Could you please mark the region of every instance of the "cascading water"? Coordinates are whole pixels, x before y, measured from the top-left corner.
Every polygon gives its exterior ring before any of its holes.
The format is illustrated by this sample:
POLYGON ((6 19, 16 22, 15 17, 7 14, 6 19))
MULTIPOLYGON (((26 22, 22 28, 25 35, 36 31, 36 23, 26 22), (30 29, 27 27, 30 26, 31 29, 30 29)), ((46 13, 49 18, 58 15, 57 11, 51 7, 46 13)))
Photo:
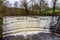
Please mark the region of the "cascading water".
POLYGON ((12 35, 25 34, 23 35, 34 33, 42 32, 49 33, 49 30, 48 30, 50 22, 51 17, 43 17, 39 16, 41 17, 6 17, 2 18, 4 19, 3 25, 4 23, 3 28, 3 35, 12 35), (44 30, 44 28, 45 28, 45 29, 44 30))
POLYGON ((50 26, 50 30, 51 32, 60 34, 59 31, 60 33, 60 17, 58 16, 54 17, 51 18, 50 26))
POLYGON ((48 40, 48 39, 51 40, 53 37, 54 40, 58 40, 59 39, 60 40, 60 38, 58 38, 49 34, 51 32, 55 31, 56 32, 57 31, 56 28, 58 29, 59 28, 60 20, 59 21, 60 18, 59 17, 45 16, 31 16, 33 17, 27 16, 16 17, 12 16, 14 17, 4 17, 3 20, 3 40, 37 40, 35 39, 42 40, 48 40), (58 27, 57 28, 57 26, 58 26, 58 27), (41 35, 41 33, 42 33, 42 34, 41 35), (49 39, 49 38, 50 38, 51 39, 49 39))

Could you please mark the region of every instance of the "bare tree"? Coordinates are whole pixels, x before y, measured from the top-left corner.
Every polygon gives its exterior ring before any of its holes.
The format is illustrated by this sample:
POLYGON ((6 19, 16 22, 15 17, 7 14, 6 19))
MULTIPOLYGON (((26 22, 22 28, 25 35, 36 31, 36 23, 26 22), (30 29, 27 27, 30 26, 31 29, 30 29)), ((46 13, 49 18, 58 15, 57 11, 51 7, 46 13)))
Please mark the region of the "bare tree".
POLYGON ((49 10, 48 3, 46 3, 48 2, 44 3, 43 7, 44 11, 43 9, 44 13, 44 15, 46 11, 49 10))
POLYGON ((44 8, 44 7, 46 7, 46 5, 45 0, 38 0, 39 2, 40 10, 40 14, 42 10, 43 12, 44 8))
POLYGON ((31 4, 32 3, 31 7, 32 9, 31 10, 33 14, 33 8, 35 1, 36 0, 30 0, 31 4))
POLYGON ((40 11, 40 15, 41 14, 43 13, 44 15, 49 7, 48 6, 48 2, 45 0, 38 0, 40 8, 39 7, 40 11))
POLYGON ((40 9, 39 7, 40 10, 40 14, 41 12, 41 0, 37 0, 39 1, 39 5, 40 9))
POLYGON ((27 15, 28 13, 28 4, 27 0, 23 0, 22 2, 22 6, 26 13, 27 15))
POLYGON ((2 9, 2 4, 3 2, 4 1, 0 0, 0 13, 2 9))
POLYGON ((55 9, 56 5, 57 0, 52 0, 53 4, 53 15, 55 12, 56 7, 55 9))
POLYGON ((4 0, 0 0, 0 13, 4 13, 6 11, 5 8, 6 7, 4 3, 3 4, 4 0), (4 10, 5 10, 5 11, 4 12, 4 10))
POLYGON ((14 7, 17 8, 18 6, 18 2, 16 0, 14 3, 14 7))

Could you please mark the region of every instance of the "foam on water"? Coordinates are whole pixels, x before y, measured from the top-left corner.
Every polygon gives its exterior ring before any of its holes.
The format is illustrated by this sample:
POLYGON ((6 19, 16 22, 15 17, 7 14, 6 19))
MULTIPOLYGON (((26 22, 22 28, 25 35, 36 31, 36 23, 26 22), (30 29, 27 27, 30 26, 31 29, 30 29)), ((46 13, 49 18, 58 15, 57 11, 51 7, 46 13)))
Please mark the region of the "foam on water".
POLYGON ((23 32, 12 34, 6 35, 2 37, 10 36, 15 35, 13 36, 19 35, 23 35, 24 36, 36 34, 40 33, 40 31, 34 31, 30 32, 23 32))
POLYGON ((44 27, 49 28, 50 18, 51 17, 36 17, 38 18, 30 17, 5 17, 3 18, 4 20, 3 24, 4 22, 3 28, 3 32, 4 30, 3 34, 7 34, 8 35, 4 35, 3 37, 7 36, 18 35, 22 35, 26 36, 27 35, 31 35, 36 34, 41 32, 48 33, 49 33, 49 29, 44 29, 44 27), (32 30, 32 31, 27 31, 23 32, 25 31, 22 32, 10 34, 8 34, 7 33, 20 31, 21 29, 15 29, 17 27, 18 28, 18 27, 21 28, 21 25, 23 30, 32 30), (27 28, 28 29, 23 29, 25 27, 31 27, 31 29, 27 28), (32 28, 33 27, 39 27, 34 29, 35 30, 34 32, 32 28), (42 31, 37 31, 39 30, 44 30, 42 31), (9 31, 5 31, 7 30, 11 30, 9 31), (12 30, 10 29, 14 29, 14 30, 12 30), (41 27, 40 29, 38 28, 41 27), (18 20, 17 21, 17 19, 18 19, 18 20), (22 19, 24 20, 21 20, 22 19), (24 24, 24 25, 23 26, 23 24, 24 24), (5 25, 5 26, 4 27, 4 25, 5 25), (19 27, 19 25, 20 25, 20 26, 19 27))

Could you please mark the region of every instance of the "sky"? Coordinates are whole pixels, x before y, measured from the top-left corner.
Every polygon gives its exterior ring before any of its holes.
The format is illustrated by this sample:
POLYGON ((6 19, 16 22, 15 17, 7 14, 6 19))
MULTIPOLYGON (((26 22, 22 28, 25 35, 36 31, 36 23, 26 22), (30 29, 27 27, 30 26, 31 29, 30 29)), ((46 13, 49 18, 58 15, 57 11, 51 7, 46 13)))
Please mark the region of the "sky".
MULTIPOLYGON (((15 1, 21 2, 20 1, 22 0, 5 0, 8 1, 13 4, 15 1)), ((48 2, 51 2, 51 0, 48 0, 48 2)), ((29 1, 30 0, 28 0, 28 1, 29 1)))
MULTIPOLYGON (((22 0, 5 0, 8 1, 10 2, 11 5, 12 3, 12 7, 15 1, 16 1, 20 4, 22 0)), ((49 4, 49 7, 51 7, 52 3, 51 5, 51 0, 47 0, 49 4)), ((30 0, 28 0, 28 1, 29 1, 30 0)))
POLYGON ((19 1, 18 2, 20 1, 18 0, 5 0, 8 1, 13 4, 15 1, 19 1))
MULTIPOLYGON (((6 0, 9 1, 12 3, 16 1, 22 1, 20 0, 6 0)), ((47 0, 50 1, 52 0, 47 0)))

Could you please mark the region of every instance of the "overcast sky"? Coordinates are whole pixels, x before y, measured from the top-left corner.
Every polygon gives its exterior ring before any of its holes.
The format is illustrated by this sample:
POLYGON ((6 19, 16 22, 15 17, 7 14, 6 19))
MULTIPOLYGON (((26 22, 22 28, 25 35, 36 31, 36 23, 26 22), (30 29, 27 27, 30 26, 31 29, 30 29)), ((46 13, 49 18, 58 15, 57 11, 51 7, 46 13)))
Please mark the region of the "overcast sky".
MULTIPOLYGON (((22 0, 5 0, 7 1, 11 1, 9 2, 14 3, 16 1, 20 2, 22 0)), ((46 0, 49 2, 51 2, 51 0, 46 0)), ((28 0, 28 1, 29 1, 30 0, 28 0)))
MULTIPOLYGON (((21 3, 22 0, 6 0, 7 1, 11 2, 9 3, 13 5, 15 1, 18 1, 16 2, 21 3)), ((51 0, 47 0, 49 4, 49 8, 51 5, 51 0)), ((29 1, 30 0, 28 0, 28 1, 29 1)), ((36 2, 37 2, 37 1, 36 0, 36 2)))

